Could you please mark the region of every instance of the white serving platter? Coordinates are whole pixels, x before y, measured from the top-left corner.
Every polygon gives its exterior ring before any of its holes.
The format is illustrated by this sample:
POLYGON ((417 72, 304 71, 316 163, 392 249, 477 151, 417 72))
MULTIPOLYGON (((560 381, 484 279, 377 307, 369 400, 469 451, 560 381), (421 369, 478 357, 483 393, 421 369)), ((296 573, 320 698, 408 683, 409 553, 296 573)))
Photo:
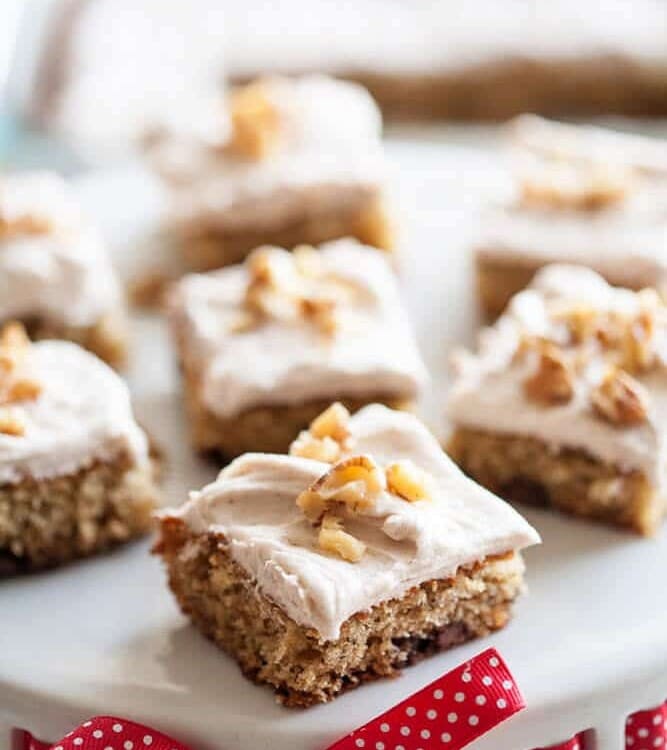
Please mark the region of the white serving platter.
MULTIPOLYGON (((527 509, 524 514, 542 533, 544 544, 527 552, 529 594, 517 604, 515 619, 503 632, 435 657, 405 671, 400 679, 370 683, 328 704, 304 712, 277 707, 270 691, 245 681, 234 663, 194 630, 173 604, 159 561, 148 554, 150 542, 140 542, 103 557, 44 573, 0 582, 0 750, 8 750, 11 727, 24 727, 41 738, 54 740, 93 714, 109 714, 130 717, 173 735, 198 750, 319 750, 489 645, 497 647, 508 662, 527 701, 527 709, 471 746, 477 750, 524 750, 561 741, 581 729, 596 727, 600 750, 622 749, 624 716, 632 711, 658 704, 667 697, 667 533, 648 541, 585 522, 527 509)), ((476 320, 468 242, 481 202, 501 181, 493 151, 449 144, 439 137, 417 139, 401 133, 387 140, 394 171, 394 197, 404 223, 402 284, 422 349, 433 376, 433 387, 422 404, 423 417, 440 434, 444 433, 442 409, 448 354, 456 344, 473 342, 476 320)), ((213 467, 194 459, 186 441, 177 376, 164 326, 157 316, 139 315, 134 320, 134 355, 128 376, 140 418, 167 453, 166 502, 176 504, 215 474, 213 467)), ((124 271, 146 265, 162 202, 159 188, 139 166, 128 165, 78 180, 83 201, 99 221, 124 271)))

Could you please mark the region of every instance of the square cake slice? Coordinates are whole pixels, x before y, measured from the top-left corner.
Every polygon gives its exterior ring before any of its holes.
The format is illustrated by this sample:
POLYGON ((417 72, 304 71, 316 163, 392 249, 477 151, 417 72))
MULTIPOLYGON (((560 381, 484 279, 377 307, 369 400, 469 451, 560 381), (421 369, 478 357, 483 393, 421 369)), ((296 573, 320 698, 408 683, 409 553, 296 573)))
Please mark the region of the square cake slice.
POLYGON ((85 347, 115 367, 122 366, 126 356, 126 324, 121 289, 100 237, 82 216, 74 196, 66 182, 54 173, 43 171, 0 175, 0 323, 19 319, 25 326, 32 339, 59 338, 73 341, 85 347))
POLYGON ((273 686, 279 701, 293 707, 328 701, 364 681, 397 674, 405 666, 425 656, 503 627, 509 620, 512 602, 522 592, 524 567, 519 549, 540 541, 536 532, 511 507, 465 477, 444 453, 435 438, 413 415, 369 404, 351 418, 338 403, 319 416, 291 447, 290 455, 245 454, 222 471, 215 482, 192 494, 184 507, 161 514, 161 536, 156 549, 166 563, 170 585, 183 610, 199 629, 233 657, 250 679, 273 686))
POLYGON ((0 337, 0 569, 3 573, 42 568, 95 553, 148 531, 157 496, 145 436, 133 418, 127 386, 107 365, 75 344, 63 341, 46 341, 30 344, 19 324, 7 324, 0 337))
POLYGON ((515 296, 497 323, 482 333, 477 354, 464 353, 458 360, 458 372, 447 406, 454 429, 448 452, 472 478, 507 499, 554 506, 566 512, 612 523, 646 535, 654 533, 667 509, 667 434, 664 427, 667 407, 667 309, 655 290, 635 291, 613 287, 592 270, 573 266, 549 266, 538 273, 530 287, 515 296))
POLYGON ((169 302, 170 322, 183 372, 185 397, 195 448, 232 457, 248 451, 285 452, 294 436, 334 400, 342 401, 351 411, 375 401, 398 407, 410 407, 427 378, 392 272, 383 255, 348 238, 323 245, 318 251, 303 246, 291 253, 278 248, 260 248, 243 265, 185 277, 174 287, 169 302))
POLYGON ((221 112, 219 135, 204 138, 175 132, 159 135, 149 147, 150 159, 172 187, 169 229, 181 247, 188 267, 193 270, 209 270, 242 261, 254 248, 268 243, 290 249, 301 243, 316 244, 346 236, 355 237, 366 244, 387 250, 393 245, 390 223, 384 204, 385 159, 381 143, 381 116, 369 94, 359 86, 318 75, 292 79, 278 77, 259 80, 230 93, 225 112, 221 112))
POLYGON ((500 314, 511 297, 527 285, 537 270, 550 263, 576 263, 592 268, 610 283, 638 290, 646 286, 664 285, 667 278, 667 143, 657 139, 585 126, 567 125, 526 116, 518 119, 511 127, 512 187, 499 205, 489 209, 475 247, 479 295, 484 312, 492 319, 500 314))

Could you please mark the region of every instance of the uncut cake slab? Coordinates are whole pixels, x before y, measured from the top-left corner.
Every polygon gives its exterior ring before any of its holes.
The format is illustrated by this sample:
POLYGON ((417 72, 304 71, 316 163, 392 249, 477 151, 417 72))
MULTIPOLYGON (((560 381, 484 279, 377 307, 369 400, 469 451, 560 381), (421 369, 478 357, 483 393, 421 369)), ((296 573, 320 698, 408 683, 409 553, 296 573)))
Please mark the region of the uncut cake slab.
MULTIPOLYGON (((148 556, 149 542, 136 543, 105 557, 0 585, 3 619, 0 664, 0 747, 5 747, 10 726, 29 726, 38 737, 55 738, 95 713, 119 714, 156 726, 197 748, 300 750, 322 749, 489 645, 497 648, 508 662, 529 708, 472 746, 476 750, 512 750, 557 742, 588 725, 607 731, 605 747, 620 748, 621 718, 625 712, 658 703, 666 695, 667 619, 659 593, 667 559, 665 528, 654 539, 643 540, 600 526, 578 522, 537 509, 521 509, 529 522, 540 531, 544 545, 526 550, 528 594, 517 602, 514 619, 504 630, 407 668, 400 678, 365 685, 327 705, 296 712, 277 705, 270 690, 253 685, 242 676, 236 664, 208 642, 183 618, 167 589, 159 560, 148 556)), ((419 409, 429 425, 442 433, 448 352, 457 344, 472 344, 477 323, 470 258, 466 252, 472 216, 496 177, 488 154, 442 143, 451 131, 436 132, 432 141, 414 142, 399 134, 387 141, 394 187, 406 218, 402 284, 419 343, 435 384, 419 409)), ((132 317, 132 330, 136 354, 129 375, 137 418, 167 447, 166 495, 170 506, 215 478, 216 469, 182 448, 186 433, 176 369, 164 324, 151 316, 132 317)), ((112 245, 129 247, 154 228, 148 217, 158 218, 159 190, 142 171, 130 168, 80 182, 80 194, 112 245)), ((118 260, 126 265, 137 260, 130 252, 118 260)))

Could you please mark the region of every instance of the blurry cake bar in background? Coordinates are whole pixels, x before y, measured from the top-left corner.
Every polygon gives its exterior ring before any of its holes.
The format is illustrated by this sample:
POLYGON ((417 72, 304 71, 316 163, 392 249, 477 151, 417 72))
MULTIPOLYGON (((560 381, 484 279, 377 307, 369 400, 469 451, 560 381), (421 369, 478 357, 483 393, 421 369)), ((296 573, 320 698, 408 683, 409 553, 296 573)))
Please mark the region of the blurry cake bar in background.
POLYGON ((229 458, 247 451, 285 452, 292 439, 333 400, 342 401, 351 411, 375 400, 396 407, 411 407, 427 377, 389 265, 381 254, 348 238, 326 244, 317 250, 303 246, 292 253, 276 248, 261 248, 250 255, 245 264, 213 272, 186 276, 173 288, 168 305, 172 331, 183 373, 185 397, 195 447, 203 451, 216 451, 229 458))
POLYGON ((170 228, 182 248, 188 266, 195 270, 208 270, 241 261, 253 249, 265 243, 291 248, 300 243, 316 244, 348 235, 380 248, 391 249, 392 241, 389 218, 384 205, 385 160, 381 143, 381 116, 371 97, 359 86, 320 76, 311 76, 298 79, 276 78, 259 80, 229 93, 226 117, 221 117, 218 143, 180 135, 164 135, 155 141, 149 151, 154 165, 171 184, 170 228))
POLYGON ((67 184, 55 174, 43 172, 0 174, 0 322, 17 319, 24 324, 32 339, 57 338, 72 340, 90 350, 113 366, 123 365, 126 353, 126 333, 124 303, 120 286, 99 235, 82 217, 79 208, 67 184))
POLYGON ((550 265, 539 272, 529 288, 516 295, 495 325, 482 332, 477 354, 461 353, 456 362, 458 374, 450 394, 448 410, 454 430, 447 450, 468 475, 506 499, 551 506, 573 514, 609 522, 648 535, 655 532, 667 509, 667 309, 655 291, 648 289, 636 292, 611 286, 595 272, 582 267, 550 265))
POLYGON ((328 440, 339 449, 331 458, 304 457, 303 444, 322 441, 320 428, 301 436, 288 455, 246 454, 222 471, 215 482, 192 494, 186 505, 161 515, 161 537, 156 549, 166 562, 170 585, 182 608, 200 630, 236 659, 247 678, 273 686, 279 702, 300 707, 328 701, 367 680, 397 675, 402 668, 426 656, 503 627, 511 617, 511 605, 523 589, 524 564, 519 550, 540 540, 536 532, 506 504, 464 476, 442 451, 437 441, 414 416, 371 404, 349 419, 331 420, 331 409, 314 424, 329 423, 328 440))
POLYGON ((511 125, 511 154, 515 183, 506 202, 487 211, 476 246, 476 258, 479 292, 483 309, 488 316, 497 317, 513 295, 528 284, 536 271, 550 262, 578 263, 594 269, 611 283, 635 289, 659 285, 667 274, 667 141, 585 126, 576 126, 546 121, 533 116, 523 116, 511 125))
MULTIPOLYGON (((418 0, 410 3, 385 0, 282 0, 278 4, 260 0, 142 0, 140 13, 135 0, 52 0, 37 84, 32 85, 31 107, 47 127, 81 138, 133 135, 143 126, 160 117, 183 114, 186 118, 198 95, 216 75, 244 81, 269 73, 296 74, 322 72, 354 80, 369 88, 389 117, 469 119, 503 119, 521 113, 663 115, 667 113, 667 24, 663 0, 600 0, 594 3, 566 0, 543 3, 451 0, 418 0)), ((35 28, 35 9, 31 6, 30 27, 35 28)))
POLYGON ((255 0, 240 4, 226 0, 225 63, 230 77, 249 77, 270 71, 289 73, 323 71, 355 80, 367 86, 389 118, 503 119, 525 112, 587 115, 613 112, 634 115, 667 113, 667 20, 663 0, 640 0, 629 7, 625 0, 600 0, 593 4, 571 0, 543 3, 449 0, 422 0, 406 3, 383 0, 346 0, 333 4, 327 0, 283 0, 278 4, 255 0))
POLYGON ((0 568, 3 572, 52 566, 75 558, 93 554, 148 531, 157 495, 145 437, 133 417, 127 387, 107 365, 75 344, 62 341, 45 341, 31 344, 19 323, 7 324, 0 335, 0 568))

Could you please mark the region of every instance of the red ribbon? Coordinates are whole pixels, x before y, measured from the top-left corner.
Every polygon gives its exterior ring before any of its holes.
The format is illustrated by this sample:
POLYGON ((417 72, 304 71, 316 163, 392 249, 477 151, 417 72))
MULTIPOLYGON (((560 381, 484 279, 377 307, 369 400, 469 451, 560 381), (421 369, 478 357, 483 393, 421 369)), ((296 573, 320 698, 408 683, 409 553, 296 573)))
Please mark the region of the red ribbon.
MULTIPOLYGON (((488 649, 333 744, 327 750, 425 750, 436 747, 448 750, 459 750, 526 706, 507 666, 495 649, 488 649)), ((122 718, 100 716, 85 722, 56 743, 43 742, 21 730, 13 746, 22 750, 190 750, 187 746, 156 730, 122 718)), ((626 721, 626 750, 667 750, 667 703, 653 709, 632 714, 626 721)), ((586 733, 581 733, 560 744, 536 750, 586 750, 586 733)))

